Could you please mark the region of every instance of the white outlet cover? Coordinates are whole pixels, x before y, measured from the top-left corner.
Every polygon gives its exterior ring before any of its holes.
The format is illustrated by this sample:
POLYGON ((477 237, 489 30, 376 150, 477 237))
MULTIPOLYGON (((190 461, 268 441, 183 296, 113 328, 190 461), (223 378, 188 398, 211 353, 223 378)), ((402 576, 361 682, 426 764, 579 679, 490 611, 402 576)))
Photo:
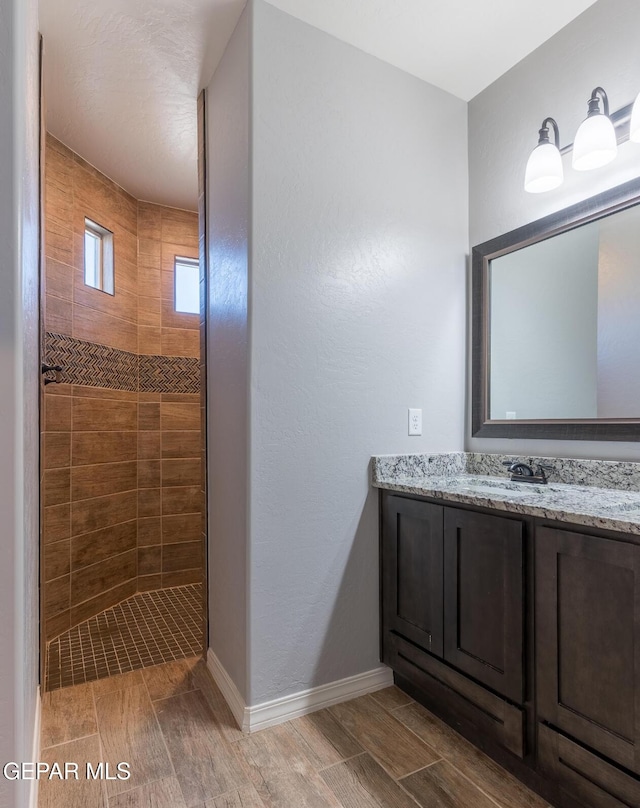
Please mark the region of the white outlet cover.
POLYGON ((408 413, 408 432, 409 436, 418 436, 422 435, 422 409, 409 408, 408 413))

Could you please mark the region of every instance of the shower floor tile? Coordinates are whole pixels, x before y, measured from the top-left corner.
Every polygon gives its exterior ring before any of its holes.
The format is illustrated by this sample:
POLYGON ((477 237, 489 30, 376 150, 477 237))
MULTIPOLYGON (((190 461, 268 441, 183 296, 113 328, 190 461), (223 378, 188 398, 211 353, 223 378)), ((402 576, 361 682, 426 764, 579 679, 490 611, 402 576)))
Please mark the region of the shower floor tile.
POLYGON ((49 691, 192 656, 202 654, 204 625, 202 584, 193 584, 139 593, 71 629, 47 644, 45 690, 49 691))

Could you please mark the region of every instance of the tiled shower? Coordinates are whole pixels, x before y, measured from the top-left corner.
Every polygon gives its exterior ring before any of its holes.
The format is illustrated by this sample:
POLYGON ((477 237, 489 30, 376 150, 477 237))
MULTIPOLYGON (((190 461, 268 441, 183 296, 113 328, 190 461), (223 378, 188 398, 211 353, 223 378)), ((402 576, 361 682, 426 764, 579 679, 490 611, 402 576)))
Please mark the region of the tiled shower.
POLYGON ((200 315, 176 312, 174 302, 175 258, 198 259, 198 214, 138 201, 48 134, 45 153, 44 357, 47 364, 63 366, 60 383, 45 386, 42 425, 42 592, 42 621, 47 661, 45 688, 58 687, 202 651, 203 644, 204 508, 201 409, 200 315), (114 295, 86 285, 84 269, 84 235, 86 218, 113 233, 114 295))

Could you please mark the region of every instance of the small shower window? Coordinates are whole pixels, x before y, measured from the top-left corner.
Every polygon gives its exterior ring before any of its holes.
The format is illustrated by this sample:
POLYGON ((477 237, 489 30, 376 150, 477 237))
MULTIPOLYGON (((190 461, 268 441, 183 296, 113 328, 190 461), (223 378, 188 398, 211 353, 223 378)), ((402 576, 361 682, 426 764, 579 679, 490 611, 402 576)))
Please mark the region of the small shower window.
POLYGON ((175 257, 175 292, 174 296, 175 306, 175 311, 181 313, 200 314, 199 262, 197 259, 193 259, 182 257, 175 257))
POLYGON ((86 285, 109 294, 114 295, 113 233, 105 228, 85 217, 84 248, 84 280, 86 285))

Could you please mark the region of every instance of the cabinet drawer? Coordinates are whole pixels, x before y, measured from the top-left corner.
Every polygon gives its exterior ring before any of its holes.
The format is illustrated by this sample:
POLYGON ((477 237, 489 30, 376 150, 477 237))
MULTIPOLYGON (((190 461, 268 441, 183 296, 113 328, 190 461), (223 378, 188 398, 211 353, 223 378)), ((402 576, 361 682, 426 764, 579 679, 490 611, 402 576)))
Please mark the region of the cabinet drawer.
POLYGON ((619 769, 567 737, 542 724, 538 724, 538 759, 540 770, 557 781, 564 790, 574 798, 596 808, 640 808, 640 779, 619 769))
POLYGON ((386 642, 391 658, 389 663, 395 671, 442 704, 451 706, 459 716, 471 722, 493 740, 520 758, 525 754, 524 732, 525 726, 525 715, 523 710, 511 704, 422 650, 394 634, 390 634, 386 642))

